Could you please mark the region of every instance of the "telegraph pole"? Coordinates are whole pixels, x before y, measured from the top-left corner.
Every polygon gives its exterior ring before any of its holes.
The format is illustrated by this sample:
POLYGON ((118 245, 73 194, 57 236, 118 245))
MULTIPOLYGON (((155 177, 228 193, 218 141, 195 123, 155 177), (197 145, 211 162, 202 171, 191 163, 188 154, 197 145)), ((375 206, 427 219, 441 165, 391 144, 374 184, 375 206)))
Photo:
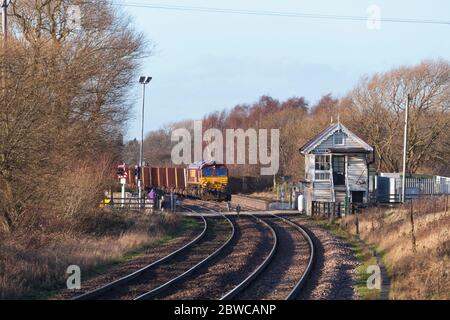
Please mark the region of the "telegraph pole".
POLYGON ((408 124, 409 110, 411 98, 410 94, 407 94, 407 102, 405 110, 404 134, 403 156, 403 166, 402 187, 402 195, 401 199, 404 204, 406 201, 406 163, 407 159, 408 137, 408 124))

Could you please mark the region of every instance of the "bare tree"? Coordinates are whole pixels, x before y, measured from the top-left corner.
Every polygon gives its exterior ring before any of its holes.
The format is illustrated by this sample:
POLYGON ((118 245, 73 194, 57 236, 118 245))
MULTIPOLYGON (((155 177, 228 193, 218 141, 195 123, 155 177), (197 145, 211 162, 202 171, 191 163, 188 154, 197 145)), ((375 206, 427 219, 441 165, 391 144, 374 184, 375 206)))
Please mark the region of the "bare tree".
POLYGON ((449 101, 450 89, 450 65, 444 61, 426 61, 418 65, 410 68, 404 67, 379 75, 364 79, 360 83, 350 96, 354 110, 352 124, 356 132, 360 132, 375 148, 379 160, 377 169, 397 172, 401 170, 403 123, 407 94, 412 96, 408 137, 409 143, 407 154, 407 167, 409 173, 414 173, 432 163, 438 163, 442 161, 448 163, 449 159, 448 149, 446 149, 450 120, 450 105, 449 101))
MULTIPOLYGON (((78 1, 48 0, 30 0, 12 2, 12 32, 6 51, 1 51, 0 62, 6 76, 6 87, 0 93, 0 222, 4 230, 12 231, 21 225, 24 219, 46 208, 58 211, 61 201, 53 201, 66 187, 62 178, 66 173, 85 169, 87 164, 94 165, 100 159, 113 159, 118 157, 117 149, 121 147, 124 122, 128 117, 129 102, 127 91, 146 48, 142 35, 134 31, 128 20, 105 1, 100 0, 78 1), (70 22, 69 7, 73 4, 78 4, 82 14, 81 25, 74 27, 70 22)), ((102 190, 98 188, 97 193, 101 194, 102 190)))

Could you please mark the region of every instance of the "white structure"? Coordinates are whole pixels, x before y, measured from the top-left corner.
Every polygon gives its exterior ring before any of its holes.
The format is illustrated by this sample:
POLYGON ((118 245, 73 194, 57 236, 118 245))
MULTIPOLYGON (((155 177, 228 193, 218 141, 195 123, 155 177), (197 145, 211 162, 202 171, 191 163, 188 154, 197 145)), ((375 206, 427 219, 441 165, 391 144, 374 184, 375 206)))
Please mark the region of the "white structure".
MULTIPOLYGON (((413 175, 407 175, 405 180, 406 186, 405 198, 408 200, 416 198, 420 196, 438 196, 450 194, 450 177, 436 176, 415 174, 413 175)), ((402 186, 402 174, 398 173, 379 173, 379 175, 373 176, 371 178, 371 190, 376 196, 376 200, 379 202, 401 202, 402 186)))
POLYGON ((305 183, 304 187, 305 205, 306 213, 311 216, 313 206, 318 204, 328 208, 334 208, 339 207, 342 211, 345 206, 351 203, 368 203, 369 165, 373 160, 373 148, 357 136, 342 124, 339 122, 331 125, 317 135, 302 147, 300 149, 301 154, 305 156, 305 183))

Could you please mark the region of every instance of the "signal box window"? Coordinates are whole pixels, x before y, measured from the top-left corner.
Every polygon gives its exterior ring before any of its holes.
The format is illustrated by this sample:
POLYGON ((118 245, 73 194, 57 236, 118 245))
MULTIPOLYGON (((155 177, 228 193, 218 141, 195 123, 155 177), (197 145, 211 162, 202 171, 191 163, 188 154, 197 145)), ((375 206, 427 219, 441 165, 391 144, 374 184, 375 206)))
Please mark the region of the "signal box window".
POLYGON ((330 178, 330 174, 329 169, 330 171, 330 156, 326 155, 316 155, 315 158, 315 180, 329 180, 330 178))
POLYGON ((344 134, 342 132, 338 132, 334 134, 334 145, 343 145, 344 143, 344 134))
POLYGON ((327 155, 317 155, 315 158, 315 169, 318 170, 330 170, 330 157, 327 155))

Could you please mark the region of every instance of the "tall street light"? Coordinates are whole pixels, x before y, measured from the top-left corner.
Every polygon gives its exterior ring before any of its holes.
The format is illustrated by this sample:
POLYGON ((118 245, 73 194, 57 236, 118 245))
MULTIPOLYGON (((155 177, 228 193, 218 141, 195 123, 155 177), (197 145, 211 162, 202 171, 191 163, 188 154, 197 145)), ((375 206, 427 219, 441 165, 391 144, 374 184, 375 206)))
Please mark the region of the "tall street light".
MULTIPOLYGON (((2 24, 3 42, 2 46, 4 51, 4 55, 6 53, 7 41, 7 35, 8 31, 7 26, 7 9, 9 5, 11 2, 11 0, 0 0, 2 15, 2 24)), ((2 85, 2 90, 6 91, 6 70, 4 66, 1 71, 1 75, 2 81, 1 79, 2 85)))
POLYGON ((2 23, 3 41, 3 46, 6 47, 7 39, 7 9, 9 5, 11 2, 11 0, 0 0, 1 1, 2 17, 2 23))
POLYGON ((152 79, 152 77, 142 76, 139 79, 139 83, 142 84, 142 102, 141 123, 141 143, 140 147, 139 168, 140 171, 138 183, 139 193, 139 202, 141 205, 142 201, 142 195, 143 191, 142 180, 144 172, 143 169, 143 154, 144 132, 144 117, 145 95, 145 88, 147 84, 149 84, 152 79))

